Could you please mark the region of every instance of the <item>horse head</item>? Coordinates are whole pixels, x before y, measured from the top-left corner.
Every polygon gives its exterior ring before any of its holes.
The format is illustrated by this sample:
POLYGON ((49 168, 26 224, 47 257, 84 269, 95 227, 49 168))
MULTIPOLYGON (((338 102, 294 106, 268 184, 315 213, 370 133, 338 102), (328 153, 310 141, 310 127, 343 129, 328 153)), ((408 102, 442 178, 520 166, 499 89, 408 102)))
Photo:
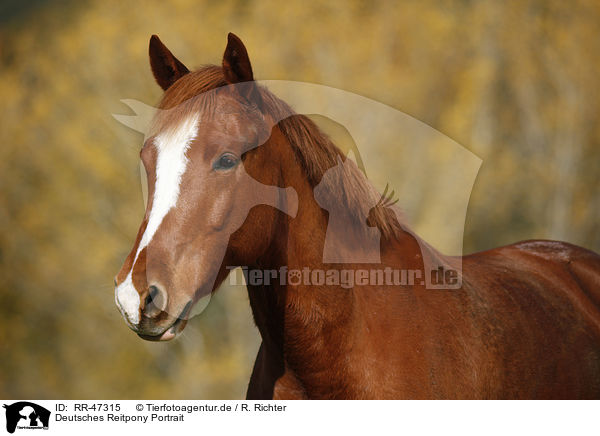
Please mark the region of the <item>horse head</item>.
POLYGON ((165 92, 156 113, 142 106, 136 107, 150 123, 122 118, 132 127, 147 130, 140 155, 147 177, 148 197, 145 214, 134 245, 115 280, 115 296, 117 305, 130 328, 147 340, 170 340, 182 331, 194 305, 211 294, 228 273, 227 266, 248 264, 270 244, 268 228, 274 222, 277 209, 295 216, 297 199, 294 189, 281 186, 280 174, 273 169, 271 149, 282 140, 281 135, 273 134, 273 128, 279 120, 265 115, 261 109, 263 104, 244 45, 235 35, 230 34, 221 67, 209 67, 197 72, 190 72, 154 35, 150 41, 150 62, 155 79, 165 92))

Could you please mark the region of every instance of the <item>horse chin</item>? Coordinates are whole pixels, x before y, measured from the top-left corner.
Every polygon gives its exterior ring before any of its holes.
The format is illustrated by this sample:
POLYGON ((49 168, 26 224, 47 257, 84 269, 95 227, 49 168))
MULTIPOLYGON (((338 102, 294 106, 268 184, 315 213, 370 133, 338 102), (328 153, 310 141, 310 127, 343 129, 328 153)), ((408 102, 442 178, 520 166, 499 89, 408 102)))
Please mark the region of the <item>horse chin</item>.
POLYGON ((149 341, 169 341, 174 339, 180 335, 184 329, 187 324, 187 320, 179 318, 175 322, 172 326, 168 328, 162 333, 158 335, 148 335, 137 333, 138 336, 143 339, 149 341))

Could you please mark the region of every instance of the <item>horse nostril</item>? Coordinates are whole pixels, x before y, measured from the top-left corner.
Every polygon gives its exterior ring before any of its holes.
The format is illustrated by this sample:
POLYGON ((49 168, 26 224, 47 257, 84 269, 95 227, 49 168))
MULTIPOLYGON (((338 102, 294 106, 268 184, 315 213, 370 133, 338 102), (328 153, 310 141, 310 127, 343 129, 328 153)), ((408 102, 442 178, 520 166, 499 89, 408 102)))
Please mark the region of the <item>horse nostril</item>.
POLYGON ((158 295, 159 291, 157 287, 155 286, 150 286, 149 288, 149 292, 145 302, 146 306, 150 305, 151 304, 153 300, 155 300, 158 295))
POLYGON ((144 308, 143 313, 144 311, 145 316, 150 318, 156 316, 162 312, 162 307, 166 305, 164 300, 166 300, 164 293, 160 291, 158 287, 154 286, 150 286, 148 289, 148 294, 145 299, 144 308))

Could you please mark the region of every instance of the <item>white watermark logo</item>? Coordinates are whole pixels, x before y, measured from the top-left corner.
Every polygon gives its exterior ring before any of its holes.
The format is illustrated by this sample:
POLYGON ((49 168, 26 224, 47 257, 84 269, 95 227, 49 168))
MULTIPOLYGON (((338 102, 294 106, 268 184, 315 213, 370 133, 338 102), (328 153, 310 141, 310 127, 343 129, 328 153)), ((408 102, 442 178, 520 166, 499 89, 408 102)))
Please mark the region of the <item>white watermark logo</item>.
MULTIPOLYGON (((461 287, 462 245, 467 205, 481 160, 456 142, 427 125, 398 110, 358 95, 325 86, 299 82, 281 81, 258 81, 294 109, 281 113, 259 128, 257 148, 269 140, 271 129, 285 118, 308 113, 343 155, 325 169, 313 186, 313 199, 326 215, 320 259, 323 265, 335 264, 336 268, 294 268, 290 265, 275 269, 256 269, 249 265, 223 265, 230 272, 229 285, 250 285, 333 286, 350 289, 356 286, 423 286, 428 289, 457 289, 461 287), (383 213, 389 221, 397 221, 405 234, 413 235, 420 254, 417 268, 400 269, 387 266, 381 248, 386 233, 379 224, 383 213), (450 267, 445 256, 429 255, 433 246, 442 253, 454 256, 450 267)), ((242 226, 250 210, 256 205, 265 204, 277 208, 293 219, 303 211, 295 188, 265 185, 240 170, 245 179, 242 185, 252 187, 253 197, 233 206, 229 226, 210 255, 222 261, 225 257, 229 236, 242 226), (283 197, 287 198, 285 202, 276 201, 283 197)), ((122 100, 134 111, 135 115, 113 115, 123 124, 144 134, 146 140, 160 112, 166 118, 172 115, 134 100, 122 100)), ((160 161, 160 170, 177 180, 190 157, 183 154, 184 158, 160 161), (170 171, 166 166, 171 161, 180 166, 170 171)), ((211 269, 203 279, 202 288, 209 291, 217 280, 217 269, 211 269)), ((146 260, 161 254, 152 252, 152 244, 138 249, 137 261, 143 249, 146 260)), ((142 169, 142 189, 147 203, 146 174, 142 169)), ((237 115, 226 112, 219 114, 220 119, 237 115)), ((162 192, 169 193, 171 188, 161 186, 162 192)), ((210 291, 203 292, 202 297, 210 298, 210 291)), ((150 229, 160 232, 159 223, 150 229)), ((163 216, 170 210, 164 206, 163 216)), ((200 121, 198 130, 204 126, 200 121)))
MULTIPOLYGON (((287 265, 276 269, 268 269, 264 270, 245 267, 238 268, 230 266, 226 268, 230 271, 228 284, 232 286, 241 286, 245 285, 258 286, 270 286, 276 284, 283 286, 338 286, 344 289, 351 289, 356 286, 404 286, 425 285, 423 270, 415 269, 397 269, 389 267, 382 268, 356 269, 333 268, 329 269, 314 269, 307 267, 300 269, 288 269, 287 265)), ((430 281, 437 285, 455 286, 458 282, 459 276, 457 270, 440 268, 430 271, 430 281)))

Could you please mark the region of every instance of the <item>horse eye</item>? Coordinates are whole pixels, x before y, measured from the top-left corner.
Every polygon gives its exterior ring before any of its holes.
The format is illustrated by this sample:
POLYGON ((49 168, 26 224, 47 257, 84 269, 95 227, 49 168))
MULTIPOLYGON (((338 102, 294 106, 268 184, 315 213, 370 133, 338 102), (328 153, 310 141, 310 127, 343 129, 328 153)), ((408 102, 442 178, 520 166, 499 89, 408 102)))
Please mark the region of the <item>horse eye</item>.
POLYGON ((236 156, 230 153, 225 153, 214 163, 213 168, 216 170, 225 170, 230 169, 236 166, 239 160, 236 156))

